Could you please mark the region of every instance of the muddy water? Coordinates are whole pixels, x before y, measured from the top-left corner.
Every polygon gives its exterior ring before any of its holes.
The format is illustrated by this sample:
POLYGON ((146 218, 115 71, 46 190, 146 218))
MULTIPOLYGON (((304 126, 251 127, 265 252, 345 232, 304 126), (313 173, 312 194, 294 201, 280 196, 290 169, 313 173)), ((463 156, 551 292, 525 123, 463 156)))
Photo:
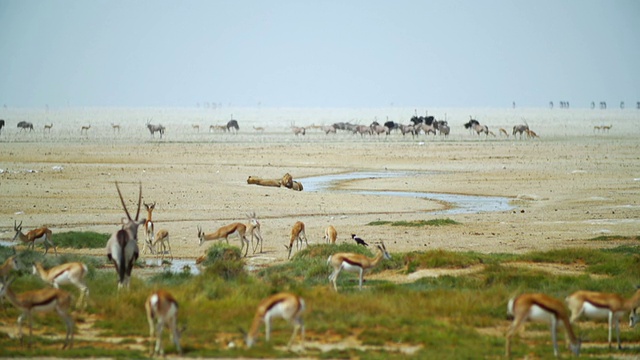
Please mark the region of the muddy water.
POLYGON ((335 174, 301 179, 305 187, 305 191, 318 192, 348 192, 353 194, 370 195, 377 195, 401 197, 410 197, 426 199, 440 202, 448 205, 446 210, 442 210, 430 212, 432 214, 442 215, 457 214, 469 214, 485 212, 503 211, 507 211, 513 208, 509 203, 510 199, 502 197, 494 197, 439 193, 428 193, 408 191, 375 191, 353 190, 338 190, 339 183, 361 179, 393 178, 410 176, 416 174, 409 172, 352 172, 354 173, 335 174))

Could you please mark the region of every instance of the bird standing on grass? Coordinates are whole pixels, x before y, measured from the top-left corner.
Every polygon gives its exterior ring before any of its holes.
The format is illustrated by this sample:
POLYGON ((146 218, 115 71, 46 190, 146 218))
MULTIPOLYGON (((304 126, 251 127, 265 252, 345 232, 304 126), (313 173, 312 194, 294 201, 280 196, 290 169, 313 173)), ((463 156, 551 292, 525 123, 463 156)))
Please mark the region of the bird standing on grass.
POLYGON ((368 246, 368 244, 362 239, 358 237, 354 234, 351 234, 352 238, 357 244, 365 246, 368 246))

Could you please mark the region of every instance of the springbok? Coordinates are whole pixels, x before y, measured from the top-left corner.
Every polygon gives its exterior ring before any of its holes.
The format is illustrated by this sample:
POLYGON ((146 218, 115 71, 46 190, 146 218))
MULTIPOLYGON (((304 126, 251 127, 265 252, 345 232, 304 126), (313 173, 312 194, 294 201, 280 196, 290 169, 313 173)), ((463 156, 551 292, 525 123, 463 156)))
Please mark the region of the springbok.
POLYGON ((255 213, 256 212, 252 212, 247 214, 249 221, 247 225, 247 230, 251 235, 251 242, 253 250, 254 255, 257 249, 258 245, 260 245, 260 253, 264 252, 263 251, 263 238, 261 232, 261 225, 255 213), (254 239, 256 239, 256 243, 253 247, 254 239))
POLYGON ((253 129, 257 132, 261 132, 262 134, 265 130, 265 128, 263 127, 259 127, 253 126, 253 129))
POLYGON ((571 311, 571 324, 583 315, 587 318, 592 319, 608 319, 608 342, 609 348, 611 348, 612 338, 612 329, 614 325, 616 329, 618 349, 622 349, 620 338, 620 320, 624 314, 631 311, 640 305, 640 289, 638 289, 631 298, 625 299, 621 296, 617 294, 586 291, 577 291, 573 293, 566 298, 567 305, 571 311))
POLYGON ((165 229, 161 229, 156 233, 154 242, 152 244, 151 251, 156 253, 156 257, 162 256, 162 260, 164 260, 165 253, 168 252, 172 261, 173 257, 169 240, 169 231, 165 229), (157 247, 158 243, 160 246, 160 248, 157 247))
POLYGON ((88 135, 88 131, 91 127, 91 125, 85 125, 87 126, 82 126, 81 129, 81 136, 84 132, 85 135, 88 135))
POLYGON ((50 133, 51 129, 53 126, 52 122, 51 124, 45 124, 44 126, 44 130, 42 131, 50 133))
POLYGON ((355 253, 337 253, 329 256, 327 263, 329 265, 334 269, 328 280, 332 283, 335 290, 337 293, 337 277, 343 269, 348 272, 359 272, 359 289, 362 290, 363 277, 364 272, 378 265, 378 263, 384 259, 391 259, 391 256, 388 252, 383 242, 381 242, 376 244, 377 253, 374 258, 369 258, 364 255, 355 253))
POLYGON ((237 234, 240 240, 241 244, 241 253, 244 248, 246 243, 246 248, 244 256, 246 257, 248 252, 249 246, 249 242, 245 235, 246 233, 246 225, 236 222, 231 224, 218 228, 215 232, 207 234, 203 232, 200 226, 197 227, 198 231, 199 245, 201 246, 205 241, 221 239, 224 238, 229 245, 228 236, 233 234, 237 234))
POLYGON ((83 279, 89 271, 86 265, 80 262, 72 262, 52 267, 51 269, 45 269, 40 262, 34 262, 33 267, 33 275, 39 275, 41 279, 50 284, 55 288, 58 289, 60 285, 74 285, 79 289, 80 295, 76 307, 80 309, 86 308, 87 303, 87 299, 89 295, 89 290, 83 279))
POLYGON ((245 341, 248 348, 252 347, 256 341, 261 323, 265 322, 265 337, 267 342, 270 342, 271 323, 272 319, 280 317, 292 324, 294 327, 292 335, 286 347, 290 348, 299 330, 301 334, 301 344, 304 348, 304 339, 305 335, 304 322, 302 316, 306 308, 304 300, 299 296, 289 293, 277 293, 261 301, 254 316, 251 327, 248 334, 245 334, 245 341))
POLYGON ((111 126, 114 133, 117 131, 119 135, 120 129, 120 125, 118 124, 111 123, 111 126))
POLYGON ((174 297, 168 292, 164 290, 158 290, 151 294, 145 302, 145 307, 147 319, 149 327, 149 334, 150 354, 152 357, 156 355, 164 356, 164 349, 162 346, 162 333, 166 325, 171 331, 171 337, 179 354, 182 354, 182 349, 180 345, 180 336, 184 328, 178 329, 177 325, 178 303, 174 297), (155 334, 155 349, 153 346, 154 332, 155 334))
POLYGON ((144 230, 146 238, 142 253, 145 254, 147 249, 153 254, 155 249, 153 246, 154 240, 154 224, 152 220, 152 213, 155 208, 156 202, 152 203, 143 203, 147 211, 147 216, 146 220, 144 224, 144 230))
POLYGON ((224 125, 210 125, 209 130, 210 133, 214 131, 220 131, 225 132, 227 131, 227 127, 224 125))
POLYGON ((329 225, 325 230, 325 234, 323 240, 327 243, 331 244, 335 244, 337 239, 337 231, 333 225, 329 225))
POLYGON ((294 242, 296 242, 297 246, 297 250, 299 251, 302 244, 303 238, 308 247, 308 243, 307 238, 305 232, 305 226, 303 222, 297 221, 293 226, 291 230, 290 237, 289 246, 285 245, 288 251, 288 259, 290 258, 294 242))
POLYGON ((17 232, 14 236, 13 241, 18 239, 27 244, 27 249, 35 250, 35 244, 42 244, 45 246, 45 250, 44 254, 46 255, 50 246, 53 247, 55 255, 57 256, 57 248, 52 240, 52 231, 46 227, 42 227, 29 231, 26 235, 22 233, 22 220, 19 225, 14 220, 14 230, 17 232))
POLYGON ((524 324, 526 320, 550 322, 554 353, 557 358, 558 355, 557 332, 558 326, 562 323, 567 334, 571 350, 578 357, 581 345, 581 341, 576 337, 569 319, 568 313, 561 301, 544 294, 522 294, 508 301, 507 314, 513 315, 514 319, 506 334, 506 357, 510 357, 511 343, 511 338, 524 324))
MULTIPOLYGON (((19 265, 17 257, 17 255, 12 255, 4 261, 4 262, 0 267, 0 281, 4 283, 8 280, 11 271, 15 271, 19 270, 19 265)), ((15 250, 14 248, 14 252, 15 254, 15 250)))
POLYGON ((130 279, 134 264, 139 256, 139 249, 137 243, 138 226, 144 224, 145 219, 138 220, 140 212, 140 207, 142 199, 142 187, 140 183, 139 188, 139 193, 136 217, 132 219, 127 209, 117 182, 116 187, 124 210, 127 218, 122 218, 122 225, 121 229, 113 233, 107 243, 106 249, 108 259, 113 263, 118 275, 118 291, 122 288, 129 288, 130 279))
POLYGON ((504 128, 500 128, 499 130, 499 134, 502 136, 503 135, 508 138, 509 138, 509 134, 508 133, 504 128))
POLYGON ((19 335, 21 346, 23 342, 22 324, 26 316, 29 324, 29 339, 28 346, 31 347, 32 341, 32 320, 33 312, 49 312, 55 310, 63 320, 66 326, 66 334, 65 343, 63 349, 73 347, 73 329, 74 323, 72 318, 69 313, 71 304, 71 295, 66 291, 54 288, 46 288, 38 290, 33 290, 17 294, 9 287, 15 279, 15 277, 0 285, 0 295, 5 297, 17 308, 22 312, 17 321, 19 328, 19 335))

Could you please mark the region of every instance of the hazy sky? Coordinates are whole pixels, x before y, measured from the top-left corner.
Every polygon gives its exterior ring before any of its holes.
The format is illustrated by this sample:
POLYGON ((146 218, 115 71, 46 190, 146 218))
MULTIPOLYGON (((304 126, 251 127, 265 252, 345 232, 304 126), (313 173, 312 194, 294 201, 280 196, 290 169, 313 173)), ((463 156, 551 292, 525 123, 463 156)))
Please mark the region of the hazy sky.
POLYGON ((124 1, 0 0, 0 103, 10 107, 77 106, 193 106, 207 102, 238 106, 298 107, 368 107, 405 106, 456 107, 509 107, 514 100, 518 106, 546 107, 549 101, 568 100, 573 107, 587 107, 591 101, 607 101, 617 107, 622 100, 631 108, 640 100, 640 0, 560 0, 378 1, 322 0, 310 1, 124 1))

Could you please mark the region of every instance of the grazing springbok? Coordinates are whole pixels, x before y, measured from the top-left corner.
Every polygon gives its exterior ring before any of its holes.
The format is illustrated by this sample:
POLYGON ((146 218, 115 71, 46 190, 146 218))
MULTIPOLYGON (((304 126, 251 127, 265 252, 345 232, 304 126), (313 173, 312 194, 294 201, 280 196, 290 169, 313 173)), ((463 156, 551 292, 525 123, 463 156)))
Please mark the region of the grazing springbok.
POLYGON ((199 134, 200 128, 199 124, 192 124, 192 128, 198 132, 199 134))
POLYGON ((43 244, 45 248, 44 254, 46 255, 48 251, 49 247, 53 247, 55 255, 57 256, 57 248, 52 240, 52 231, 46 227, 42 227, 29 231, 26 235, 22 233, 22 220, 19 225, 14 220, 14 230, 17 232, 14 236, 13 241, 17 239, 21 240, 23 243, 27 244, 27 249, 35 250, 35 244, 43 244))
POLYGON ((88 135, 88 131, 91 127, 91 125, 85 125, 87 126, 82 126, 81 129, 81 136, 84 132, 85 135, 88 135))
POLYGON ((152 203, 143 203, 147 211, 147 216, 146 220, 144 224, 144 230, 146 238, 142 253, 145 254, 147 249, 153 254, 155 249, 153 246, 154 240, 154 224, 152 220, 152 213, 155 208, 156 202, 152 203))
POLYGON ((165 229, 161 229, 156 233, 154 242, 152 244, 152 253, 155 252, 157 257, 162 256, 162 260, 164 260, 165 254, 168 250, 168 252, 172 261, 173 257, 169 240, 169 231, 165 229), (160 246, 160 248, 157 247, 158 243, 160 246))
POLYGON ((20 121, 17 125, 17 127, 21 129, 20 131, 26 130, 33 131, 33 124, 29 122, 24 121, 20 121))
POLYGON ((236 133, 239 131, 239 125, 237 121, 238 120, 230 119, 232 120, 228 121, 226 125, 227 131, 231 132, 232 128, 233 129, 235 134, 236 133))
POLYGON ((526 130, 527 136, 527 138, 539 138, 539 136, 532 130, 528 129, 526 130))
POLYGON ((329 225, 325 230, 325 234, 323 240, 327 243, 331 244, 335 244, 337 239, 337 231, 333 225, 329 225))
POLYGON ((80 262, 71 262, 52 267, 51 269, 45 269, 40 262, 34 262, 33 267, 33 275, 39 275, 41 279, 50 284, 55 288, 58 289, 60 285, 74 285, 79 289, 80 295, 76 307, 79 309, 85 309, 87 304, 87 299, 89 295, 89 290, 83 279, 89 271, 86 265, 80 262))
POLYGON ((508 133, 504 128, 500 128, 499 130, 499 134, 502 136, 503 135, 508 138, 509 138, 509 134, 508 133))
POLYGON ((145 219, 138 220, 140 212, 140 207, 142 200, 142 187, 140 183, 139 188, 139 195, 136 216, 133 220, 128 211, 117 182, 116 187, 124 210, 127 218, 122 218, 122 225, 121 229, 112 234, 107 243, 106 249, 108 259, 113 263, 118 275, 118 291, 122 288, 129 288, 130 279, 134 264, 139 256, 139 249, 137 243, 138 226, 144 224, 145 219))
POLYGON ((620 320, 624 314, 631 311, 640 305, 640 289, 638 289, 631 298, 625 299, 621 296, 617 294, 587 291, 577 291, 567 297, 566 300, 568 306, 571 311, 571 321, 572 323, 583 315, 589 319, 608 319, 608 344, 610 349, 612 342, 612 330, 615 324, 617 336, 618 349, 622 349, 620 338, 620 320))
POLYGON ((261 132, 262 134, 265 130, 265 128, 263 127, 259 127, 253 126, 253 129, 257 132, 261 132))
POLYGON ((46 124, 45 123, 43 132, 47 132, 50 133, 51 129, 53 126, 52 122, 51 124, 46 124))
POLYGON ((111 123, 111 126, 114 133, 117 131, 119 135, 120 131, 120 125, 118 124, 111 123))
POLYGON ((295 135, 297 136, 301 134, 302 135, 304 136, 306 133, 306 129, 303 127, 301 127, 291 126, 291 129, 294 134, 295 135))
POLYGON ((215 232, 207 234, 203 232, 200 226, 197 227, 198 231, 199 245, 201 246, 206 241, 215 240, 224 238, 229 245, 228 236, 233 234, 237 234, 241 243, 241 251, 246 248, 244 256, 246 257, 248 252, 249 246, 249 240, 245 237, 246 231, 246 225, 238 222, 237 222, 218 228, 215 232))
POLYGON ((609 131, 612 127, 612 125, 603 125, 601 128, 603 133, 606 132, 608 133, 609 131))
POLYGON ((17 308, 23 312, 18 318, 19 334, 21 346, 23 342, 22 324, 26 316, 29 324, 29 339, 28 346, 31 347, 32 341, 32 317, 34 312, 50 312, 54 310, 64 321, 66 328, 66 334, 65 343, 63 349, 73 347, 73 331, 74 323, 70 314, 71 300, 71 295, 66 291, 54 288, 46 288, 38 290, 27 291, 19 294, 14 293, 10 287, 15 277, 0 285, 0 295, 5 297, 17 308))
POLYGON ((551 326, 551 332, 554 351, 554 355, 558 357, 557 331, 559 324, 563 325, 567 334, 571 351, 578 357, 581 345, 581 341, 576 337, 569 319, 568 313, 561 301, 544 294, 522 294, 508 301, 507 314, 512 315, 514 319, 506 334, 506 357, 510 357, 511 347, 511 338, 524 324, 526 320, 549 322, 551 326))
POLYGON ((227 127, 224 125, 210 125, 209 130, 210 133, 214 131, 218 131, 227 132, 227 127))
POLYGON ((308 243, 307 238, 305 232, 305 225, 302 221, 297 221, 293 226, 290 233, 290 237, 289 246, 285 245, 288 251, 288 259, 290 258, 293 246, 295 241, 297 247, 297 251, 299 251, 302 243, 303 238, 308 247, 308 243))
POLYGON ((282 318, 292 324, 294 327, 292 335, 286 347, 290 348, 299 330, 301 334, 301 344, 304 348, 305 327, 302 316, 306 308, 304 300, 299 296, 289 293, 277 293, 261 301, 254 316, 250 330, 245 336, 245 341, 248 348, 252 347, 256 341, 261 323, 265 322, 265 337, 267 342, 270 342, 271 322, 273 318, 282 318))
POLYGON ((151 124, 150 121, 147 121, 146 125, 152 137, 155 138, 155 133, 159 131, 160 137, 161 140, 165 131, 165 127, 160 124, 156 125, 151 124))
POLYGON ((512 134, 515 138, 516 134, 519 134, 521 140, 522 138, 522 134, 524 133, 526 134, 529 129, 529 126, 526 124, 520 124, 515 126, 514 125, 512 134))
POLYGON ((152 357, 156 355, 164 356, 164 349, 162 346, 162 333, 165 327, 169 328, 171 332, 171 338, 179 354, 182 354, 182 349, 180 345, 180 337, 184 327, 180 329, 177 327, 178 303, 174 297, 168 292, 164 290, 157 290, 149 296, 145 302, 145 307, 147 319, 149 327, 149 334, 150 354, 152 357), (153 346, 155 332, 155 349, 153 346))
POLYGON ((333 269, 333 273, 329 276, 329 280, 332 284, 337 293, 337 280, 338 276, 343 269, 348 272, 359 272, 359 289, 362 290, 364 272, 377 266, 379 262, 385 259, 391 259, 391 256, 388 252, 383 242, 376 243, 376 248, 377 252, 375 258, 369 258, 364 255, 355 253, 337 253, 329 256, 327 262, 333 269))

